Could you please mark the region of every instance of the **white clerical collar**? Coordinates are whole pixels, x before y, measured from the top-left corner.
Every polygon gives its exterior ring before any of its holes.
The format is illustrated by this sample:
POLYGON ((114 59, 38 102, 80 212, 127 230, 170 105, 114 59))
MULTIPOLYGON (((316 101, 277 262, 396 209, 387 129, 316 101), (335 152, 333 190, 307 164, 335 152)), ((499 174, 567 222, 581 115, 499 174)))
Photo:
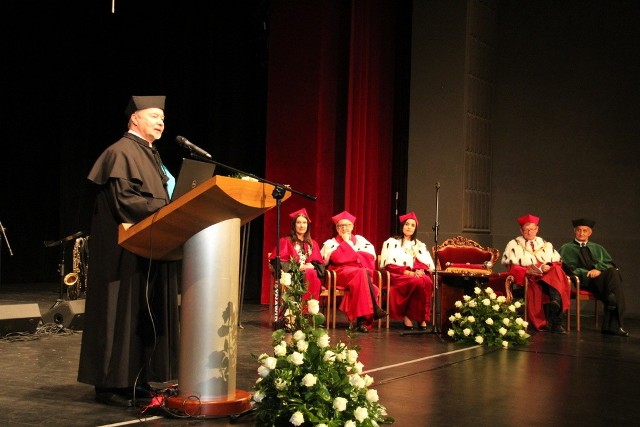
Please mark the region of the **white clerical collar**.
POLYGON ((136 136, 146 141, 149 145, 149 147, 152 147, 152 143, 149 143, 146 139, 136 132, 130 129, 129 128, 128 132, 131 133, 136 136))
POLYGON ((588 241, 583 242, 579 241, 576 238, 575 241, 579 246, 586 246, 588 242, 588 241))

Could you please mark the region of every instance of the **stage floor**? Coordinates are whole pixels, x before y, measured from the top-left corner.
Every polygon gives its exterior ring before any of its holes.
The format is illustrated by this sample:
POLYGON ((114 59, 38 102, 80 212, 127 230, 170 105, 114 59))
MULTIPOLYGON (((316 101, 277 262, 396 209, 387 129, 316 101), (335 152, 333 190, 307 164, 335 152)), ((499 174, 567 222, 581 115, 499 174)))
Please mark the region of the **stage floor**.
MULTIPOLYGON (((434 334, 401 335, 401 322, 393 322, 390 329, 375 330, 354 340, 360 346, 359 359, 364 365, 365 372, 372 376, 381 401, 396 420, 394 426, 568 426, 637 425, 640 415, 637 392, 640 375, 640 319, 627 319, 625 327, 632 335, 629 339, 601 335, 591 316, 582 319, 582 331, 563 336, 544 333, 535 334, 530 345, 507 350, 457 345, 434 334)), ((105 406, 94 402, 93 387, 75 381, 82 331, 27 334, 18 340, 0 340, 0 426, 122 426, 140 424, 151 426, 206 426, 255 425, 251 414, 235 419, 225 416, 217 418, 174 418, 156 413, 146 418, 136 410, 105 406)), ((267 306, 245 304, 240 317, 242 327, 238 335, 237 389, 250 391, 258 376, 257 365, 250 355, 271 351, 270 338, 272 333, 267 306)), ((60 296, 56 284, 26 284, 22 285, 0 285, 0 311, 3 305, 37 303, 42 313, 46 313, 60 296)), ((346 317, 341 316, 337 330, 330 331, 331 343, 348 342, 346 317)))

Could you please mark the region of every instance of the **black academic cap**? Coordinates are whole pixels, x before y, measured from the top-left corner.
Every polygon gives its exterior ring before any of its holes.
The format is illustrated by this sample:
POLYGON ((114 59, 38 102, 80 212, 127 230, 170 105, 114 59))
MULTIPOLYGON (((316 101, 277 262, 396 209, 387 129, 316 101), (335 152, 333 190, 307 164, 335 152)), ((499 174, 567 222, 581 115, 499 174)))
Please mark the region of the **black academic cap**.
POLYGON ((572 223, 574 228, 580 226, 586 226, 590 228, 593 228, 596 222, 588 219, 581 218, 583 219, 578 219, 572 220, 572 223))
POLYGON ((125 115, 128 117, 136 111, 145 109, 150 108, 158 108, 164 110, 165 100, 166 96, 132 96, 126 109, 125 110, 125 115))

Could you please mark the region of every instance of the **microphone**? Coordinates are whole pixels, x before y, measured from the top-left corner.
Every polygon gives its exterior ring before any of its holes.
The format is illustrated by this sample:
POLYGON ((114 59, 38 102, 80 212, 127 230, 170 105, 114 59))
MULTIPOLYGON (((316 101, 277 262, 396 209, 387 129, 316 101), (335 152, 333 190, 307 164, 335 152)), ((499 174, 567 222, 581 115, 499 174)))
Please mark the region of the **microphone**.
POLYGON ((212 156, 207 152, 191 142, 184 137, 182 136, 177 136, 176 139, 177 143, 191 152, 203 157, 212 158, 212 156))
POLYGON ((436 182, 435 187, 437 189, 441 188, 440 187, 440 182, 436 182))

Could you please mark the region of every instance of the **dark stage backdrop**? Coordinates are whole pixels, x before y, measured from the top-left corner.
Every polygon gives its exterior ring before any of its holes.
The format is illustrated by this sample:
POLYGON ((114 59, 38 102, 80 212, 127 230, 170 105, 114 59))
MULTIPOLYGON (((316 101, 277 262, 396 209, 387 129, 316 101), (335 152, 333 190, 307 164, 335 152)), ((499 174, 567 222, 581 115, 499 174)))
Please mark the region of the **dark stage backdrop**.
MULTIPOLYGON (((44 247, 44 240, 55 240, 87 228, 85 177, 99 153, 126 131, 124 109, 131 95, 167 94, 165 132, 158 145, 164 161, 175 175, 185 151, 176 145, 175 136, 182 135, 207 150, 219 162, 260 176, 264 175, 268 21, 269 2, 236 0, 207 2, 116 0, 113 14, 110 0, 58 2, 24 1, 8 3, 0 15, 3 46, 1 52, 2 69, 3 133, 0 174, 0 219, 14 254, 10 257, 5 244, 2 253, 0 284, 7 283, 58 282, 59 249, 44 247)), ((261 220, 252 228, 251 245, 258 254, 262 248, 261 220)), ((248 270, 260 271, 261 265, 258 259, 248 270)), ((67 271, 70 267, 71 244, 67 251, 67 271)))

